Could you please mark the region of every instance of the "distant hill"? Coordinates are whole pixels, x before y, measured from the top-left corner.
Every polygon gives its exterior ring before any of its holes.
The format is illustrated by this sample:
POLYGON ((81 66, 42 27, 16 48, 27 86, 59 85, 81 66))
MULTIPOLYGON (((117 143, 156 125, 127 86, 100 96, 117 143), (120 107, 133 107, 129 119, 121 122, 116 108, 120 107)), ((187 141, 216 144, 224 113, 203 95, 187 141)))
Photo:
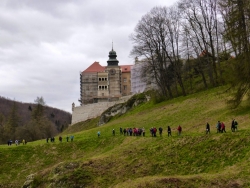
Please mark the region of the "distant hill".
MULTIPOLYGON (((32 103, 24 103, 8 99, 0 96, 0 115, 2 114, 4 117, 5 121, 6 121, 10 113, 14 103, 16 103, 18 114, 20 118, 20 124, 19 126, 25 125, 27 123, 31 120, 31 113, 33 109, 34 109, 36 104, 32 103)), ((71 113, 55 108, 47 106, 44 107, 45 111, 45 115, 55 126, 58 132, 62 132, 62 130, 66 128, 71 122, 71 117, 72 117, 71 113)))

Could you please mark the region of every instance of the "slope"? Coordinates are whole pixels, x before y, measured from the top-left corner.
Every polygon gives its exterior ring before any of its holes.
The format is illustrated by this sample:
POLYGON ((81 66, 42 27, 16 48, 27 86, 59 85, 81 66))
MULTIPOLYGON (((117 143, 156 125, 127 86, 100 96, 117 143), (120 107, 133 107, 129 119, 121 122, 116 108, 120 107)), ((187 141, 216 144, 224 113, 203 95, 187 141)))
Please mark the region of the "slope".
MULTIPOLYGON (((1 146, 0 187, 20 187, 25 181, 28 175, 33 174, 31 184, 35 187, 246 187, 250 186, 249 173, 250 160, 249 116, 249 107, 245 104, 235 110, 231 110, 224 104, 227 95, 223 92, 225 88, 221 87, 185 97, 181 97, 157 104, 146 103, 135 108, 131 111, 103 126, 81 131, 74 133, 75 138, 73 142, 66 142, 65 137, 73 134, 69 131, 62 134, 63 142, 48 143, 44 140, 34 142, 19 146, 1 146), (119 127, 146 127, 146 137, 120 135, 119 127), (163 126, 163 137, 150 137, 149 128, 163 126), (216 133, 215 125, 218 120, 225 122, 227 133, 216 133), (233 133, 229 130, 232 118, 236 118, 239 123, 239 131, 233 133), (211 125, 211 135, 205 135, 205 126, 208 121, 211 125), (176 128, 180 124, 183 128, 183 136, 177 136, 176 128), (172 137, 167 137, 166 130, 168 125, 172 127, 172 137), (112 129, 116 129, 116 135, 112 136, 112 129), (97 131, 101 131, 101 137, 97 138, 97 131)), ((93 124, 97 121, 93 120, 87 123, 93 124)))

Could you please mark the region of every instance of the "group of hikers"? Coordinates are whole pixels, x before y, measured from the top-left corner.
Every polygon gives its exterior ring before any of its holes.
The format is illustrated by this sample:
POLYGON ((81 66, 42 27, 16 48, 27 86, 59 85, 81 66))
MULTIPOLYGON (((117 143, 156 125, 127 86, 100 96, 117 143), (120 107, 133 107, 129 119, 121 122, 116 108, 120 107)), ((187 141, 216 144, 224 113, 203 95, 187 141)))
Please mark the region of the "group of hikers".
MULTIPOLYGON (((226 134, 226 127, 224 122, 218 121, 216 125, 216 127, 217 133, 221 133, 225 132, 226 134)), ((234 118, 231 123, 231 131, 234 132, 238 130, 238 123, 234 118)), ((206 125, 206 134, 209 134, 210 132, 210 126, 208 122, 206 125)))
MULTIPOLYGON (((150 127, 150 132, 152 137, 156 137, 157 132, 157 128, 153 127, 151 129, 150 127)), ((172 136, 171 129, 169 125, 167 129, 168 134, 168 138, 170 136, 172 136)), ((181 135, 182 129, 183 128, 179 125, 177 129, 178 133, 178 135, 181 135)), ((163 130, 162 126, 161 128, 160 126, 159 129, 158 128, 160 136, 162 136, 163 130)))
MULTIPOLYGON (((7 145, 10 146, 11 146, 13 142, 10 138, 10 140, 8 140, 7 145)), ((16 146, 20 144, 20 140, 16 139, 15 142, 15 144, 16 146)), ((22 141, 23 145, 26 145, 27 143, 27 142, 24 138, 22 141)))
MULTIPOLYGON (((145 130, 144 126, 143 128, 132 128, 134 129, 130 128, 126 128, 122 129, 120 126, 120 134, 123 134, 125 137, 125 135, 130 136, 142 136, 140 135, 145 136, 145 130)), ((114 135, 115 135, 114 132, 115 134, 114 128, 112 132, 113 134, 114 135)))
MULTIPOLYGON (((120 135, 129 136, 145 136, 145 128, 124 128, 120 127, 120 135)), ((218 121, 216 125, 216 127, 217 133, 221 133, 225 132, 226 134, 226 127, 224 122, 218 121)), ((157 136, 157 132, 159 131, 159 135, 162 136, 163 130, 162 126, 161 128, 160 126, 159 129, 152 127, 150 129, 150 133, 152 137, 156 137, 157 136)), ((238 130, 238 122, 234 119, 233 118, 231 125, 231 131, 234 132, 238 130)), ((176 130, 177 130, 178 136, 180 136, 182 132, 182 127, 179 125, 176 130)), ((206 134, 210 134, 210 125, 208 122, 206 125, 206 134)), ((72 134, 70 137, 68 135, 66 138, 67 143, 70 140, 72 142, 74 138, 74 137, 72 134)), ((46 138, 46 142, 48 143, 50 139, 50 142, 55 142, 55 138, 53 137, 49 138, 46 138)), ((168 137, 172 135, 170 126, 168 126, 167 129, 168 137)), ((7 141, 8 146, 10 146, 12 145, 12 140, 11 139, 7 141)), ((27 142, 24 138, 22 141, 22 142, 24 146, 27 142)), ((19 145, 21 141, 17 140, 15 142, 16 145, 19 145)), ((115 136, 115 129, 112 129, 112 135, 115 136)), ((100 137, 101 133, 99 130, 97 133, 98 137, 100 137)), ((59 136, 59 141, 62 142, 62 138, 63 137, 59 136)))
MULTIPOLYGON (((145 130, 144 126, 143 128, 124 128, 124 130, 121 126, 120 129, 120 135, 129 136, 145 136, 145 130)), ((151 129, 150 127, 150 132, 152 137, 156 137, 157 136, 157 132, 158 130, 161 137, 162 136, 163 130, 163 128, 161 127, 157 130, 157 128, 153 127, 151 129)), ((181 135, 182 129, 183 128, 180 125, 177 127, 178 135, 181 135)), ((167 129, 168 135, 168 136, 172 136, 171 129, 169 125, 167 129)), ((112 135, 115 136, 115 129, 112 129, 112 135)), ((98 137, 100 137, 101 133, 99 130, 97 133, 98 137)))
MULTIPOLYGON (((46 138, 46 142, 49 143, 49 141, 53 143, 55 142, 55 137, 50 137, 52 138, 46 138)), ((74 137, 74 135, 69 136, 71 137, 67 136, 66 139, 67 143, 69 140, 72 141, 73 141, 74 137)), ((7 145, 10 146, 11 146, 13 142, 10 138, 10 140, 8 140, 7 145)), ((15 140, 15 142, 16 146, 20 144, 20 141, 19 140, 15 140)), ((22 141, 23 145, 26 145, 27 143, 27 142, 24 138, 22 141)), ((59 142, 62 142, 63 139, 62 136, 59 136, 59 142)))
MULTIPOLYGON (((74 135, 69 136, 71 137, 67 136, 66 139, 67 143, 68 142, 70 138, 71 143, 73 141, 74 137, 74 135)), ((48 143, 50 139, 51 142, 55 142, 55 138, 53 137, 49 138, 51 139, 47 138, 46 139, 47 144, 48 143)), ((59 138, 59 142, 62 142, 63 139, 62 136, 59 136, 58 140, 59 138)))
MULTIPOLYGON (((145 128, 124 128, 120 127, 120 135, 129 136, 145 136, 145 128)), ((218 121, 216 125, 217 134, 218 133, 226 133, 226 127, 224 122, 218 121)), ((150 133, 152 137, 156 137, 157 136, 157 132, 159 132, 159 135, 162 136, 163 130, 163 128, 161 127, 157 128, 154 127, 150 128, 150 133)), ((234 132, 238 130, 238 122, 234 119, 233 118, 231 125, 231 131, 234 132)), ((182 132, 182 128, 180 124, 176 129, 177 131, 178 136, 180 136, 182 132)), ((210 134, 210 126, 208 122, 206 125, 206 134, 210 134)), ((168 126, 167 129, 168 137, 172 135, 170 126, 168 126)), ((112 135, 115 136, 115 129, 112 129, 112 135)), ((97 134, 99 138, 101 134, 101 133, 99 130, 97 134)))

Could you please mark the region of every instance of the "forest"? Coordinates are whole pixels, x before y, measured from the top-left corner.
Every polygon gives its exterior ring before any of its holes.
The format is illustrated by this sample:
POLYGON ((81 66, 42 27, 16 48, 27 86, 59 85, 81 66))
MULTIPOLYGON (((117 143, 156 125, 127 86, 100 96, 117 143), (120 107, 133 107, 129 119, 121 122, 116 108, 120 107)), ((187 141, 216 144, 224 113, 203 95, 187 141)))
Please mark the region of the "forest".
POLYGON ((13 141, 17 140, 21 141, 24 139, 28 142, 41 139, 53 137, 59 133, 66 129, 71 122, 71 113, 51 107, 47 106, 46 105, 43 97, 38 97, 34 103, 24 103, 12 100, 0 96, 0 143, 3 144, 7 143, 8 139, 13 141))
POLYGON ((173 98, 180 95, 184 96, 202 90, 223 85, 229 85, 227 91, 231 95, 227 103, 233 107, 237 107, 245 96, 249 96, 250 80, 250 1, 246 0, 180 0, 171 7, 154 7, 140 19, 133 32, 130 36, 130 40, 134 43, 131 52, 131 56, 136 58, 145 64, 141 74, 144 77, 149 74, 151 79, 154 79, 159 89, 158 95, 164 100, 173 98))

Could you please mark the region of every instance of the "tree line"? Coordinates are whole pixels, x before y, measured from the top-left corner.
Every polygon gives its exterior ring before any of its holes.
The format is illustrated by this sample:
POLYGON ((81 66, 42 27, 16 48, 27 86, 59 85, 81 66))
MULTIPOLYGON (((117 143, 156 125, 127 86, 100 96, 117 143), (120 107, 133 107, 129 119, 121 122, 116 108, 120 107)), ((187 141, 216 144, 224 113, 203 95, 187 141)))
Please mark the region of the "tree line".
POLYGON ((25 139, 27 141, 32 141, 49 137, 52 137, 66 129, 71 122, 71 114, 65 111, 50 107, 46 106, 46 104, 43 97, 39 97, 32 103, 24 103, 11 100, 7 99, 3 97, 0 97, 0 144, 7 143, 9 139, 16 140, 21 140, 25 139))
POLYGON ((159 95, 167 98, 171 98, 181 95, 186 95, 195 91, 221 85, 228 84, 231 97, 228 103, 235 107, 240 104, 244 96, 249 96, 250 80, 250 1, 246 0, 181 0, 171 7, 154 7, 140 19, 133 32, 130 37, 134 45, 130 55, 141 59, 147 65, 141 72, 142 77, 146 75, 150 75, 157 85, 159 89, 159 95))

